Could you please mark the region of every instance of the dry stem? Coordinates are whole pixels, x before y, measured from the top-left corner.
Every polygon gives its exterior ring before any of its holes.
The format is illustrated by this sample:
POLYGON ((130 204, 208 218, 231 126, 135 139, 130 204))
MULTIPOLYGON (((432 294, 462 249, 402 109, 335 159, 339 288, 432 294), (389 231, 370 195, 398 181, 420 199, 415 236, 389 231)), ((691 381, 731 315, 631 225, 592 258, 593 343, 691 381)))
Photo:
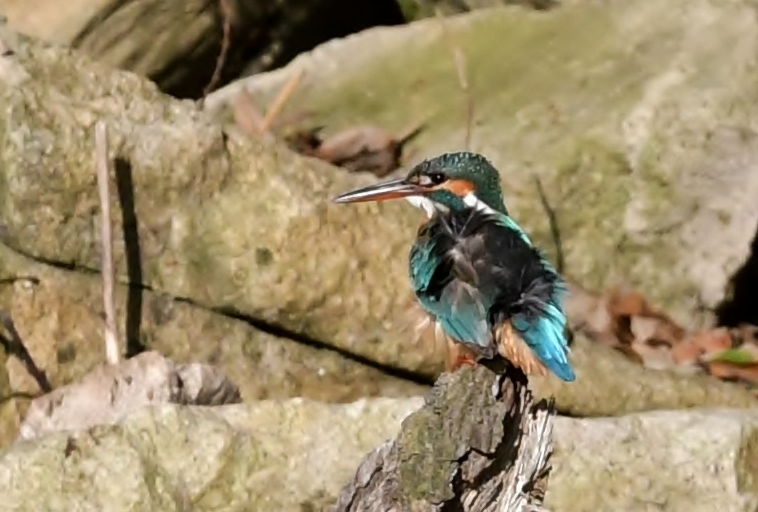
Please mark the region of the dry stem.
POLYGON ((459 45, 453 42, 449 32, 448 32, 444 16, 438 6, 435 11, 443 32, 443 36, 450 44, 454 59, 459 85, 465 99, 466 129, 464 143, 464 149, 469 150, 470 148, 474 117, 474 103, 469 84, 465 55, 459 45))
POLYGON ((303 70, 299 69, 296 73, 291 76, 284 85, 266 113, 263 120, 260 125, 260 132, 265 133, 269 130, 278 115, 298 85, 303 75, 303 70))
POLYGON ((537 175, 533 175, 533 179, 535 183, 540 202, 544 209, 548 220, 552 238, 556 248, 556 269, 562 273, 565 267, 565 261, 560 230, 558 224, 557 213, 548 200, 540 179, 537 175))
POLYGON ((216 88, 221 78, 221 76, 231 42, 231 37, 232 19, 233 15, 231 6, 228 0, 219 0, 222 14, 223 22, 222 28, 223 32, 222 45, 218 56, 216 62, 212 76, 209 82, 206 86, 203 92, 203 99, 216 88))
POLYGON ((96 169, 101 210, 102 273, 103 281, 103 295, 105 315, 105 349, 107 363, 114 365, 119 363, 119 353, 115 309, 115 271, 113 263, 113 251, 109 183, 109 167, 107 129, 103 121, 99 121, 95 127, 96 161, 96 169))

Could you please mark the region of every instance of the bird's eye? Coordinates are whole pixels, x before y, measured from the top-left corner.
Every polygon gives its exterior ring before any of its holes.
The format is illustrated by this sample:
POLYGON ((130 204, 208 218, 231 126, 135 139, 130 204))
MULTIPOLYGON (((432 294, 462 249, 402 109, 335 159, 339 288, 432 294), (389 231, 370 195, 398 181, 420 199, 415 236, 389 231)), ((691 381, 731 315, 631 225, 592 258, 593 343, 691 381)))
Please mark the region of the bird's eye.
POLYGON ((442 173, 433 173, 428 175, 431 182, 432 183, 436 185, 436 184, 440 184, 444 182, 446 180, 446 176, 442 173))

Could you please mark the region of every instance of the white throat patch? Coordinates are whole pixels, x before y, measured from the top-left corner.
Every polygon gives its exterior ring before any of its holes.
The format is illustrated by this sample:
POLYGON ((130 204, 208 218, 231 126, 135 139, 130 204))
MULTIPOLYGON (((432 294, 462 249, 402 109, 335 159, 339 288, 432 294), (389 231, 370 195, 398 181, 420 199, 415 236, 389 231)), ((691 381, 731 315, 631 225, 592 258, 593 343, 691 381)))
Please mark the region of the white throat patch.
POLYGON ((413 195, 415 196, 407 196, 405 199, 414 206, 424 211, 428 218, 432 218, 435 212, 440 211, 445 211, 448 209, 443 205, 435 203, 428 198, 423 196, 413 195))
MULTIPOLYGON (((429 219, 438 211, 446 212, 449 209, 444 205, 434 202, 427 197, 418 195, 408 196, 405 199, 414 206, 424 211, 429 219)), ((487 213, 492 214, 497 213, 493 209, 477 198, 473 192, 465 195, 462 199, 465 205, 471 208, 474 208, 487 213)))
POLYGON ((477 198, 473 192, 470 192, 463 197, 463 201, 468 207, 477 209, 489 214, 493 214, 497 213, 493 209, 483 202, 477 198))

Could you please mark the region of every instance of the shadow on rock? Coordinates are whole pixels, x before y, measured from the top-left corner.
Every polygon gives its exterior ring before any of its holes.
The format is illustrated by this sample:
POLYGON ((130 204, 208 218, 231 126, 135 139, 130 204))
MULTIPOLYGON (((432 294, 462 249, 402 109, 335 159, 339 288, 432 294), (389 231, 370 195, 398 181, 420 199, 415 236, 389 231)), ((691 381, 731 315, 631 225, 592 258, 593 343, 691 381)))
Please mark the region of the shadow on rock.
POLYGON ((144 351, 145 347, 140 338, 140 325, 143 305, 142 288, 143 276, 141 260, 141 250, 134 196, 134 187, 132 167, 129 161, 123 158, 116 158, 115 163, 116 184, 120 204, 122 211, 122 230, 124 241, 129 288, 127 302, 126 323, 127 359, 144 351))

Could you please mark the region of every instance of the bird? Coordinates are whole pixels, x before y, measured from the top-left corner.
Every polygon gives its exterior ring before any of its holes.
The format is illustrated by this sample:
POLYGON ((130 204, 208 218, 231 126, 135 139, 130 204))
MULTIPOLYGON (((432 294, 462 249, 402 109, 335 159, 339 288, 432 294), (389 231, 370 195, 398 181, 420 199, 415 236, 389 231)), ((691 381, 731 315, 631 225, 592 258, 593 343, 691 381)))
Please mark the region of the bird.
POLYGON ((568 327, 564 304, 568 291, 566 282, 541 250, 534 246, 529 236, 510 215, 505 203, 499 172, 485 156, 475 152, 461 151, 442 154, 425 160, 412 167, 406 176, 348 192, 333 198, 333 202, 341 204, 404 198, 426 214, 409 254, 409 273, 417 301, 434 327, 448 342, 447 370, 455 371, 464 365, 477 365, 484 359, 504 358, 527 375, 544 375, 551 373, 567 383, 577 379, 569 357, 568 327))

